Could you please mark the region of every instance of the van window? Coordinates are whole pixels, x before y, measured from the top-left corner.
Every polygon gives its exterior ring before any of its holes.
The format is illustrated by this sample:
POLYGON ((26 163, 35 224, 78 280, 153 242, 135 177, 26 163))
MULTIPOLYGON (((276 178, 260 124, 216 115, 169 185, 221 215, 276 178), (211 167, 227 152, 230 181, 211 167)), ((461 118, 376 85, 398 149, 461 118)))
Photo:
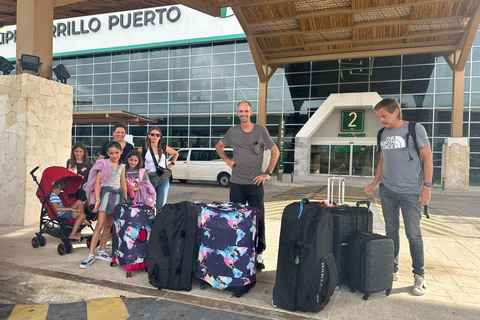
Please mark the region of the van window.
POLYGON ((187 161, 188 154, 189 150, 183 150, 179 152, 178 153, 179 157, 178 155, 177 161, 187 161))
POLYGON ((212 157, 211 152, 207 150, 192 150, 190 158, 191 161, 210 161, 212 157))

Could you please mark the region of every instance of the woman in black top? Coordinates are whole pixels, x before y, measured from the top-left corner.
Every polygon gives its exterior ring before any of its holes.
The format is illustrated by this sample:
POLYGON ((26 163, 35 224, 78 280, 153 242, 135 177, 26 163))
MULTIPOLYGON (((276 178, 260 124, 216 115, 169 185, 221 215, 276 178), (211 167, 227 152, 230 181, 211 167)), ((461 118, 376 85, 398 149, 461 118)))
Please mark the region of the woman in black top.
POLYGON ((89 160, 88 153, 85 146, 83 142, 76 142, 72 147, 70 160, 69 158, 66 164, 66 168, 75 173, 83 176, 83 180, 82 184, 75 194, 75 197, 77 200, 86 201, 87 197, 85 192, 82 187, 85 182, 87 181, 89 172, 92 165, 89 160))
MULTIPOLYGON (((125 141, 125 137, 127 129, 126 126, 120 123, 118 123, 114 125, 113 130, 113 138, 115 138, 111 141, 116 141, 121 144, 122 150, 123 150, 120 158, 122 161, 122 163, 125 163, 127 154, 134 149, 133 145, 125 141)), ((109 159, 109 157, 107 153, 107 146, 110 141, 106 141, 101 147, 99 159, 109 159)))

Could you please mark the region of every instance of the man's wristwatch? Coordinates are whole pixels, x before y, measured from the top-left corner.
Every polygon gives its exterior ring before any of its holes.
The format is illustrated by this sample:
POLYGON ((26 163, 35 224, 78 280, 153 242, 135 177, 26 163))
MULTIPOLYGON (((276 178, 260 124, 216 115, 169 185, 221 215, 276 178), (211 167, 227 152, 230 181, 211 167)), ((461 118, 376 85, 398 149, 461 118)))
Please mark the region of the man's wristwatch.
POLYGON ((264 173, 270 176, 271 176, 271 172, 267 169, 267 171, 266 169, 264 173))
POLYGON ((427 188, 431 188, 432 187, 432 183, 428 182, 426 182, 422 185, 427 188))

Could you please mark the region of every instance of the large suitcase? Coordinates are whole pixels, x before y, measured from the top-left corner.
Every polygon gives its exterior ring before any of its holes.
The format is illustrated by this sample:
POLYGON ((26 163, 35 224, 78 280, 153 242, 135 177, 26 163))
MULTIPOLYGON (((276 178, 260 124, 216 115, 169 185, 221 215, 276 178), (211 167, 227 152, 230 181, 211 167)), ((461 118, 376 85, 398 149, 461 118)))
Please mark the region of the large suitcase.
POLYGON ((195 276, 200 280, 202 290, 207 283, 216 289, 233 291, 237 298, 250 290, 256 283, 255 251, 256 243, 256 220, 259 212, 257 208, 235 203, 220 203, 216 202, 204 203, 197 202, 197 206, 201 209, 198 219, 198 226, 200 230, 200 243, 197 266, 195 276))
POLYGON ((292 311, 296 310, 318 312, 325 307, 334 291, 337 277, 336 267, 332 251, 332 239, 333 223, 329 207, 304 200, 290 204, 285 208, 282 217, 275 285, 273 289, 273 295, 272 306, 279 307, 292 311))
POLYGON ((373 227, 373 216, 371 211, 364 207, 358 208, 351 207, 345 204, 345 177, 330 177, 328 180, 328 189, 326 202, 330 207, 333 219, 333 252, 337 268, 337 283, 348 282, 348 244, 351 237, 357 233, 356 221, 358 212, 358 218, 359 230, 365 230, 372 233, 373 227), (338 194, 335 196, 335 191, 338 182, 338 194))
POLYGON ((197 231, 196 226, 198 214, 198 210, 194 203, 185 201, 178 203, 164 205, 161 210, 157 213, 150 238, 147 263, 148 267, 148 275, 150 284, 159 289, 164 288, 190 291, 192 287, 192 283, 194 271, 194 265, 196 250, 196 241, 197 231))
MULTIPOLYGON (((348 277, 349 287, 353 293, 356 289, 364 294, 363 299, 367 300, 371 293, 385 291, 386 295, 389 295, 392 287, 394 266, 394 251, 393 240, 385 236, 364 231, 363 232, 351 237, 348 248, 348 277)), ((368 209, 370 201, 361 201, 357 203, 357 208, 362 204, 366 204, 368 209)))
POLYGON ((113 217, 114 221, 114 232, 112 235, 112 267, 119 263, 127 272, 127 278, 131 276, 131 270, 141 270, 147 267, 146 259, 148 247, 148 241, 151 231, 152 222, 155 218, 154 210, 152 207, 142 204, 123 203, 116 206, 113 217))

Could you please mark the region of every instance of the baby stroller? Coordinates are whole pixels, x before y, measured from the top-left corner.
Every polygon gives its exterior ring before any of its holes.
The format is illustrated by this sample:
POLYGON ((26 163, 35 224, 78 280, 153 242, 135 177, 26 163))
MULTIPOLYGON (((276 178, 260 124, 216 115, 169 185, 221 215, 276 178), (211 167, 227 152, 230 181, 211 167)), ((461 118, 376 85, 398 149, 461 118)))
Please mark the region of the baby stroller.
MULTIPOLYGON (((43 247, 46 243, 46 239, 43 235, 44 232, 56 238, 60 238, 62 242, 58 245, 57 250, 58 254, 62 255, 69 254, 73 251, 73 247, 71 241, 68 236, 71 232, 75 220, 62 218, 58 214, 49 199, 53 183, 61 179, 65 184, 64 190, 58 195, 66 207, 71 206, 76 200, 68 195, 74 194, 79 188, 83 181, 82 176, 76 174, 63 167, 53 166, 45 169, 39 184, 37 178, 34 174, 39 167, 37 166, 29 173, 37 184, 38 188, 36 194, 42 204, 40 220, 40 225, 39 232, 32 238, 31 243, 33 248, 43 247)), ((87 236, 81 236, 80 242, 86 239, 87 246, 89 247, 91 243, 91 235, 87 236)), ((88 220, 91 221, 92 217, 88 210, 84 210, 88 220)), ((79 232, 88 225, 83 224, 79 229, 79 232)), ((89 226, 92 231, 93 227, 89 226)))

